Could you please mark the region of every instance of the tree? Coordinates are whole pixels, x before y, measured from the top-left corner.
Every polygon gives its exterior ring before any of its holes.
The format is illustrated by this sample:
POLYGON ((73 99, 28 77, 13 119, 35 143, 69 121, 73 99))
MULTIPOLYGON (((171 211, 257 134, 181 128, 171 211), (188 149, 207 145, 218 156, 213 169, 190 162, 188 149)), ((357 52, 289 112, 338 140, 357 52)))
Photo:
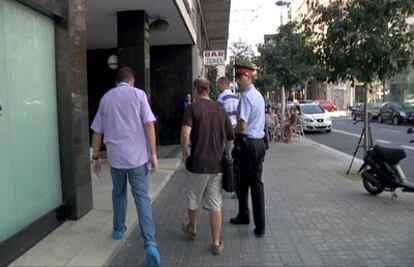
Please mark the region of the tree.
MULTIPOLYGON (((407 22, 407 17, 414 15, 414 0, 350 0, 346 2, 337 0, 325 7, 319 6, 316 10, 317 17, 313 24, 311 29, 318 38, 320 45, 316 47, 319 65, 325 70, 330 80, 335 82, 338 78, 355 79, 364 84, 365 92, 365 129, 368 129, 368 117, 366 107, 368 85, 376 79, 383 81, 402 71, 413 63, 414 43, 414 27, 407 22)), ((364 141, 364 152, 366 153, 369 135, 366 133, 364 141)))
POLYGON ((234 65, 242 65, 246 66, 251 67, 253 66, 252 59, 254 55, 252 47, 248 44, 242 41, 243 40, 238 40, 237 42, 233 42, 229 48, 230 52, 229 63, 230 64, 226 65, 226 70, 227 76, 229 80, 233 80, 233 73, 234 65))
POLYGON ((370 83, 377 78, 381 80, 389 78, 405 69, 413 61, 414 43, 414 27, 407 22, 407 17, 414 14, 414 2, 410 0, 350 0, 345 5, 340 1, 335 1, 326 7, 321 6, 317 8, 318 18, 314 21, 313 29, 323 29, 323 31, 314 31, 321 44, 318 48, 319 61, 328 73, 331 80, 335 80, 339 77, 352 79, 356 78, 359 82, 370 83))
POLYGON ((218 76, 218 71, 216 66, 208 66, 206 67, 207 71, 207 78, 210 82, 210 98, 215 101, 217 99, 218 93, 216 83, 218 76))
POLYGON ((256 65, 258 66, 260 75, 268 87, 272 88, 276 85, 283 86, 287 89, 293 88, 298 84, 303 84, 315 77, 318 72, 316 66, 316 56, 314 52, 314 44, 311 38, 311 32, 305 28, 301 31, 302 22, 289 22, 279 28, 280 30, 271 41, 259 46, 258 48, 260 55, 255 60, 256 65))

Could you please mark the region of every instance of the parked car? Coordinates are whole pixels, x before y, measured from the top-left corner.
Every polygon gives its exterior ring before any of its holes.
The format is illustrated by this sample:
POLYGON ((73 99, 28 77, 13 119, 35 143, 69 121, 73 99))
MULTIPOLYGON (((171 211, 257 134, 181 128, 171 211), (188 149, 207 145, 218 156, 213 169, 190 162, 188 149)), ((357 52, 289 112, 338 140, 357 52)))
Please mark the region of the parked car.
POLYGON ((391 121, 394 125, 398 125, 399 123, 406 122, 413 122, 413 117, 414 111, 412 107, 407 103, 387 102, 386 102, 381 106, 380 110, 380 114, 378 116, 378 122, 382 123, 387 121, 391 121))
POLYGON ((312 103, 315 101, 313 100, 307 99, 303 99, 298 101, 300 102, 298 103, 303 104, 307 104, 312 103))
POLYGON ((299 104, 299 112, 298 123, 302 125, 304 131, 323 131, 327 133, 331 132, 332 128, 332 121, 330 117, 326 111, 318 104, 313 103, 309 104, 299 104))
POLYGON ((323 109, 328 111, 330 112, 337 109, 337 106, 335 101, 328 101, 320 99, 316 99, 318 100, 314 100, 313 102, 320 105, 323 109))
MULTIPOLYGON (((377 120, 378 116, 380 112, 380 109, 383 104, 382 102, 378 102, 374 103, 368 104, 368 114, 369 120, 377 120)), ((364 119, 364 105, 363 103, 359 103, 355 105, 354 105, 351 110, 351 116, 353 120, 360 119, 364 119)))

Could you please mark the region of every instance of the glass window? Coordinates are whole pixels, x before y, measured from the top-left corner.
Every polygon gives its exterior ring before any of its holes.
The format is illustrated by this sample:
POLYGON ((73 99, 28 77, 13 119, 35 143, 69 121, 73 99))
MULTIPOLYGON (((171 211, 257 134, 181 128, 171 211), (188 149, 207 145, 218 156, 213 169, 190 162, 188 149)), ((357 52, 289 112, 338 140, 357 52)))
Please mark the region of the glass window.
POLYGON ((301 105, 301 111, 306 114, 313 114, 324 113, 324 110, 318 105, 301 105))
POLYGON ((402 109, 407 110, 413 111, 412 110, 412 108, 410 104, 406 103, 401 103, 400 105, 402 109))
POLYGON ((0 194, 3 198, 0 202, 0 242, 6 239, 62 204, 57 118, 54 33, 54 21, 31 9, 12 0, 1 0, 0 5, 0 103, 2 107, 0 113, 0 194))

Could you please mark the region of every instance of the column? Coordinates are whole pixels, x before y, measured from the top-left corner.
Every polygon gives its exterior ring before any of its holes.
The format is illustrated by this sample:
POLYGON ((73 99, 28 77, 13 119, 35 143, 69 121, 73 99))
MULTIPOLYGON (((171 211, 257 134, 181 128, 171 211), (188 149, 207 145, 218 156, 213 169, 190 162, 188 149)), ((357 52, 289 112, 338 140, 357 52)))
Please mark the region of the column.
POLYGON ((58 2, 67 8, 67 17, 66 19, 56 23, 55 29, 57 86, 59 141, 63 198, 65 205, 66 216, 68 219, 77 220, 87 213, 93 206, 92 195, 92 188, 90 168, 89 141, 88 103, 87 86, 86 53, 87 48, 86 41, 86 13, 84 0, 58 0, 58 2))
POLYGON ((145 11, 141 10, 136 11, 125 11, 117 13, 117 29, 118 43, 119 65, 120 67, 125 66, 131 67, 135 73, 135 80, 136 87, 140 88, 146 91, 149 96, 150 92, 150 55, 148 29, 149 29, 148 22, 148 16, 145 11))

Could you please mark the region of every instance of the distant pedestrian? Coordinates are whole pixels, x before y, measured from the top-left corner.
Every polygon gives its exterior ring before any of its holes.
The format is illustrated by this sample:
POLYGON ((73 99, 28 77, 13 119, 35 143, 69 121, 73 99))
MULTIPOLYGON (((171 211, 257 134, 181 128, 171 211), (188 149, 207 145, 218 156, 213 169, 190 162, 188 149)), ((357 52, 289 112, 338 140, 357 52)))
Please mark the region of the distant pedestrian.
MULTIPOLYGON (((239 99, 230 89, 230 82, 227 78, 223 76, 218 79, 217 84, 217 88, 219 92, 219 95, 217 101, 219 104, 223 106, 229 117, 232 124, 232 127, 235 128, 237 124, 237 108, 239 103, 239 99)), ((231 198, 233 199, 237 198, 236 192, 232 192, 231 194, 231 198)), ((233 148, 233 144, 230 149, 230 152, 233 148)))
POLYGON ((265 125, 268 136, 270 141, 272 141, 275 139, 276 129, 278 123, 278 119, 276 114, 274 113, 273 108, 272 106, 269 106, 267 110, 266 116, 266 120, 265 125))
POLYGON ((151 200, 148 193, 148 161, 152 166, 152 171, 156 170, 158 166, 156 148, 154 124, 155 118, 150 108, 145 92, 134 87, 135 80, 133 71, 127 67, 119 69, 117 76, 117 86, 109 91, 102 97, 98 110, 91 127, 94 131, 93 140, 93 172, 99 174, 101 167, 99 160, 99 156, 102 137, 107 149, 108 157, 113 183, 112 197, 114 213, 112 239, 121 241, 127 228, 125 224, 127 205, 127 179, 129 181, 135 201, 141 234, 145 242, 144 246, 147 254, 147 266, 160 266, 160 257, 155 238, 155 227, 152 216, 151 200))
POLYGON ((239 187, 237 191, 238 197, 239 207, 237 216, 230 219, 230 224, 250 224, 250 218, 248 204, 248 193, 250 188, 253 210, 253 215, 255 226, 254 232, 256 236, 260 237, 265 234, 265 209, 264 186, 262 179, 263 162, 265 157, 266 145, 264 141, 265 131, 264 133, 265 123, 265 103, 263 97, 255 87, 252 82, 254 69, 242 66, 236 66, 236 79, 242 94, 238 109, 238 117, 237 126, 235 129, 236 136, 234 152, 234 156, 238 171, 239 187))
POLYGON ((188 106, 192 104, 193 100, 192 102, 192 94, 190 93, 189 92, 186 96, 186 97, 183 104, 184 106, 184 110, 186 110, 188 106))
POLYGON ((209 92, 210 84, 208 80, 201 78, 197 78, 194 82, 193 94, 195 97, 196 101, 186 109, 183 120, 183 124, 181 134, 181 141, 183 157, 183 161, 186 167, 186 187, 188 215, 189 221, 182 224, 182 230, 188 239, 195 239, 197 232, 197 216, 199 205, 210 212, 210 220, 213 240, 212 249, 212 253, 216 255, 222 252, 224 245, 221 239, 222 211, 221 213, 222 199, 221 187, 222 181, 222 159, 225 148, 234 138, 234 132, 230 121, 224 110, 216 103, 209 98, 209 92), (191 139, 191 154, 187 149, 191 139))
POLYGON ((291 143, 292 141, 292 137, 295 130, 298 118, 298 116, 296 112, 296 106, 293 106, 292 108, 288 110, 287 115, 288 113, 288 122, 286 125, 286 129, 287 137, 285 141, 285 143, 291 143))

